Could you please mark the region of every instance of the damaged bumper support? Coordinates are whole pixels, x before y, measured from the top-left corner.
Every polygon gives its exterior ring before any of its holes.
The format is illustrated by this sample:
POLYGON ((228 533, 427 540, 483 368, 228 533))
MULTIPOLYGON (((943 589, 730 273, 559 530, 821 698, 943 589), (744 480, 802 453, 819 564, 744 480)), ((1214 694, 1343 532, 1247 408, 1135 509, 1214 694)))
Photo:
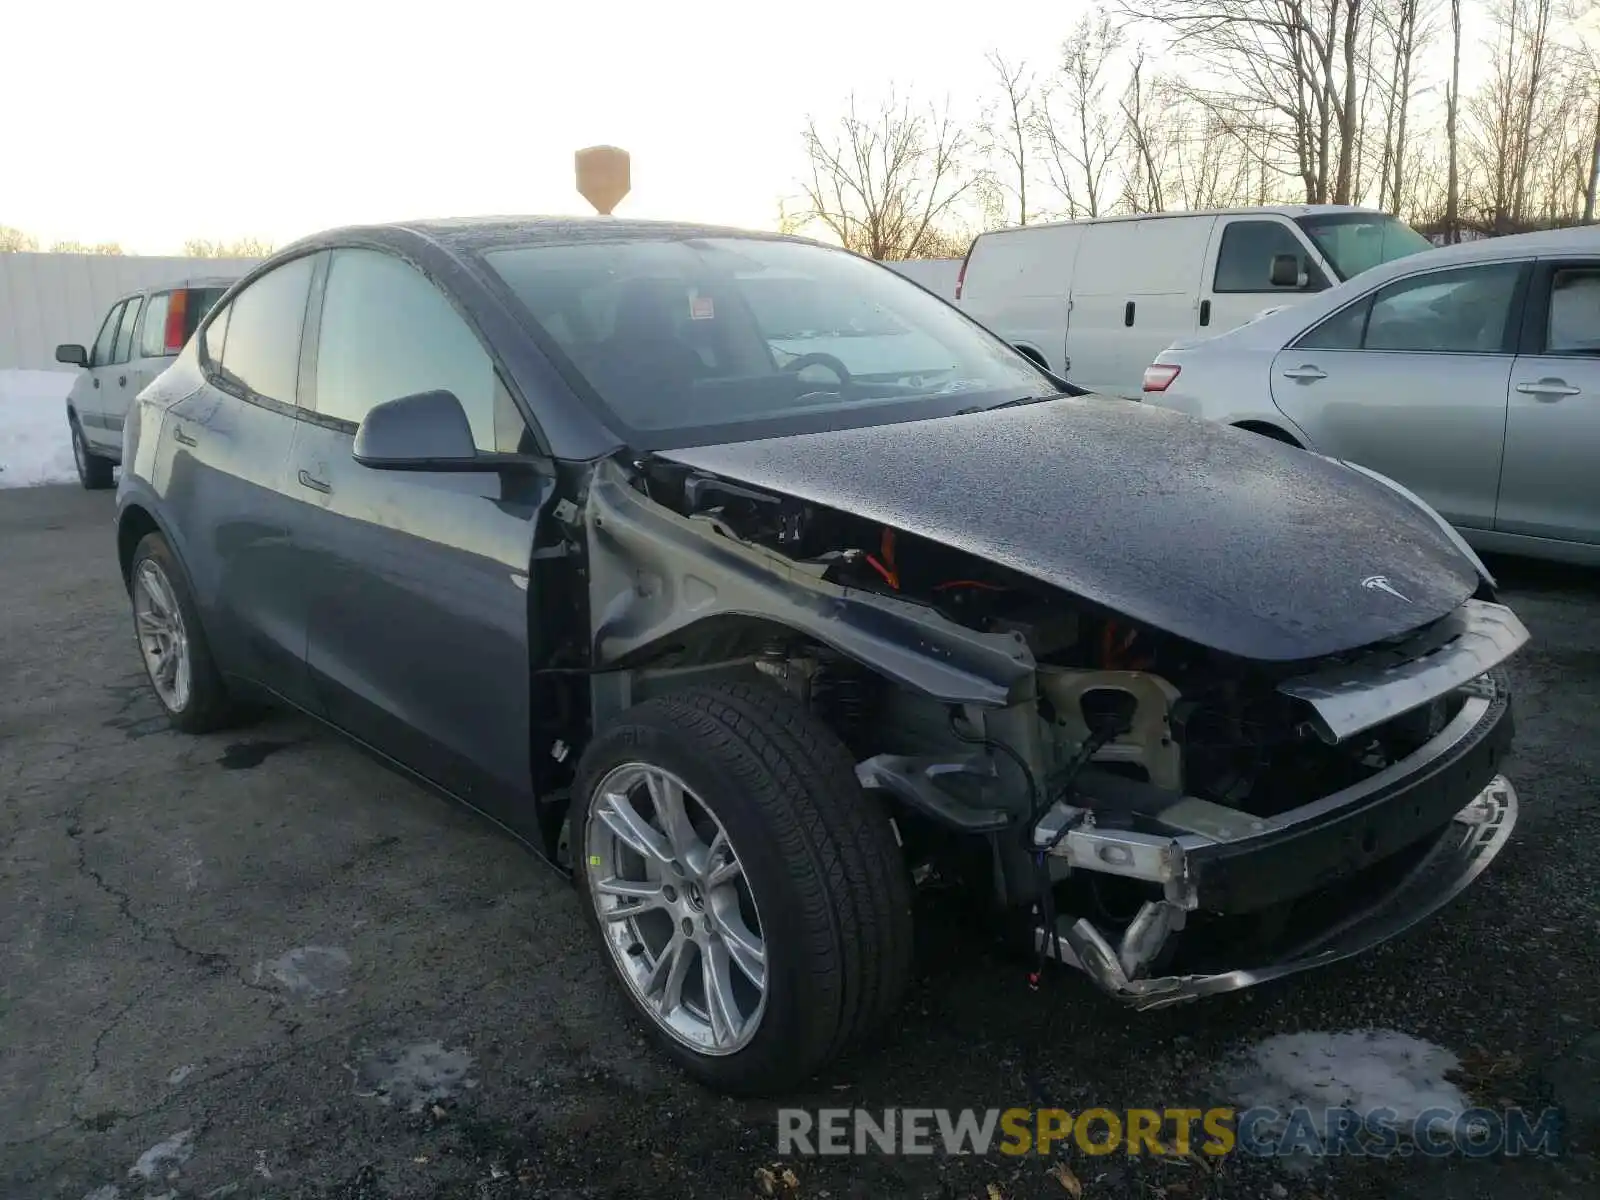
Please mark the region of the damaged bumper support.
POLYGON ((1480 678, 1452 720, 1422 747, 1359 784, 1271 818, 1241 817, 1233 827, 1169 837, 1097 828, 1083 812, 1059 803, 1040 824, 1038 845, 1082 870, 1126 876, 1160 886, 1163 899, 1146 901, 1114 945, 1096 925, 1066 917, 1055 931, 1035 930, 1040 948, 1083 970, 1106 992, 1143 1010, 1242 988, 1353 956, 1414 926, 1465 889, 1506 845, 1517 818, 1517 794, 1498 768, 1509 747, 1512 721, 1508 697, 1492 675, 1480 678), (1196 912, 1249 915, 1331 893, 1348 896, 1329 917, 1256 965, 1191 974, 1156 975, 1153 969, 1196 912), (1394 861, 1405 866, 1379 886, 1361 873, 1394 861))

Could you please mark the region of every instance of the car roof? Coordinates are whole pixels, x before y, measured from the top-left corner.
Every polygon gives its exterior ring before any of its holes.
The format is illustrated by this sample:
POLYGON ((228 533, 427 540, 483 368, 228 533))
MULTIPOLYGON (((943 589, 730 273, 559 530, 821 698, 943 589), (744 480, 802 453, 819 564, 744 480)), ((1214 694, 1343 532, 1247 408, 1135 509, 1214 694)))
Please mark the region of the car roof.
POLYGON ((1318 204, 1300 205, 1263 205, 1146 212, 1033 223, 1027 225, 987 231, 978 237, 987 237, 1053 228, 1138 221, 1198 217, 1280 215, 1291 218, 1311 216, 1353 214, 1390 217, 1382 210, 1360 206, 1318 204))
POLYGON ((389 244, 399 248, 414 240, 426 241, 453 255, 475 254, 513 246, 582 244, 592 242, 702 238, 741 238, 818 245, 814 240, 766 231, 757 231, 699 223, 592 217, 514 215, 415 220, 335 228, 310 236, 285 249, 289 251, 303 251, 353 242, 389 244))

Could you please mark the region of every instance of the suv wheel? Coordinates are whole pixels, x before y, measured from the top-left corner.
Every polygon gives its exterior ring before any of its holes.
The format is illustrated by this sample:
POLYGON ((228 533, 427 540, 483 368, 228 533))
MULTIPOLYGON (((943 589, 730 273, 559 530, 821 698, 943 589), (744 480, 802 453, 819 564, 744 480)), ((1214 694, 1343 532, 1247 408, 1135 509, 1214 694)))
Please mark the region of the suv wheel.
POLYGON ((615 977, 654 1041, 702 1082, 726 1092, 771 1093, 796 1084, 878 1029, 897 1008, 909 977, 912 930, 910 885, 891 823, 875 799, 858 786, 850 756, 836 736, 786 695, 766 685, 740 685, 686 689, 636 705, 597 736, 582 756, 575 791, 576 880, 615 977))
POLYGON ((129 582, 137 642, 150 684, 175 728, 188 733, 206 733, 234 723, 239 713, 226 691, 207 644, 186 577, 162 534, 150 533, 139 542, 132 559, 129 582))
POLYGON ((74 415, 69 422, 72 447, 77 473, 83 488, 91 490, 103 490, 112 486, 113 462, 108 459, 94 453, 88 447, 78 420, 74 415))

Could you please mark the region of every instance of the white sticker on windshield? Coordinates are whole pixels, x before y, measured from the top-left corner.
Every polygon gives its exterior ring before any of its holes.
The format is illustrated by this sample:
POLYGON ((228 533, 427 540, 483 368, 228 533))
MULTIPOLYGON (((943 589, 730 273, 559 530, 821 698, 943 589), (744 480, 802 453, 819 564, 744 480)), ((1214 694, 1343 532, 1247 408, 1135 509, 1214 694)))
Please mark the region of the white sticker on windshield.
POLYGON ((711 296, 696 294, 691 295, 690 308, 690 315, 692 320, 709 320, 714 319, 714 306, 711 296))

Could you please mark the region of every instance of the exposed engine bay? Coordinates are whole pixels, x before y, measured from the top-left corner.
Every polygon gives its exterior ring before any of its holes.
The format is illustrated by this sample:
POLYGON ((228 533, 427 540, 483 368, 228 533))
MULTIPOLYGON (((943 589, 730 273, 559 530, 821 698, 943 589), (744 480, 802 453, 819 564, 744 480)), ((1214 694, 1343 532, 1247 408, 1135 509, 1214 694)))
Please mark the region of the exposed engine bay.
POLYGON ((1413 921, 1451 897, 1502 844, 1515 818, 1515 795, 1494 770, 1510 736, 1509 714, 1492 670, 1527 638, 1510 612, 1484 600, 1363 651, 1299 663, 1251 663, 1138 624, 1018 572, 909 532, 657 458, 590 495, 592 544, 600 553, 616 539, 614 581, 600 569, 591 585, 599 660, 612 645, 620 662, 667 643, 626 675, 629 699, 707 659, 759 673, 801 699, 853 752, 860 782, 888 800, 917 878, 976 883, 1024 921, 1042 950, 1085 969, 1106 990, 1141 1006, 1169 1003, 1266 977, 1236 970, 1239 946, 1250 945, 1279 972, 1364 947, 1386 911, 1351 924, 1373 894, 1402 904, 1413 921), (958 699, 955 686, 909 686, 908 657, 951 678, 1003 659, 1011 670, 988 694, 958 699), (1419 770, 1435 777, 1421 799, 1412 790, 1419 770), (857 641, 832 635, 848 625, 857 641))

